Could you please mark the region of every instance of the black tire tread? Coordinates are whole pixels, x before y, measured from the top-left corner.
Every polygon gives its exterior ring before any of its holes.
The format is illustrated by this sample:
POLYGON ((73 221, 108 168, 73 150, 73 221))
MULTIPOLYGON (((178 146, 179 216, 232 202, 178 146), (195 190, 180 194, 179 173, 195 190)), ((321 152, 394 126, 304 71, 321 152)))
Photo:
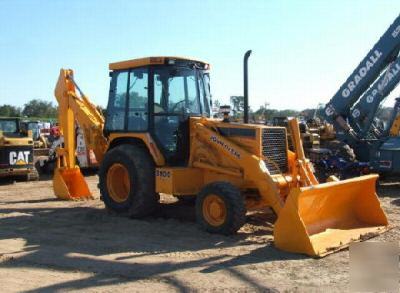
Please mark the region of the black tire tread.
POLYGON ((140 171, 137 174, 137 182, 134 183, 139 186, 140 191, 136 193, 128 212, 129 216, 133 218, 139 218, 144 217, 149 215, 156 209, 157 205, 159 199, 155 191, 155 165, 153 160, 146 149, 139 146, 133 147, 130 145, 122 145, 121 150, 122 148, 135 163, 135 168, 140 171))
POLYGON ((128 144, 122 144, 115 147, 106 153, 99 171, 99 186, 102 197, 107 209, 111 210, 118 213, 126 213, 133 218, 141 218, 149 215, 154 211, 157 206, 158 198, 155 192, 154 163, 152 158, 146 149, 140 146, 128 144), (132 188, 128 200, 122 204, 115 203, 107 194, 106 179, 108 168, 112 163, 122 157, 124 162, 118 161, 120 163, 125 163, 133 183, 134 191, 132 188))
POLYGON ((246 219, 246 209, 244 200, 239 190, 229 182, 224 182, 214 182, 207 185, 201 190, 197 197, 196 204, 196 215, 197 221, 201 229, 205 230, 211 233, 216 233, 220 234, 229 235, 236 233, 245 223, 246 219), (206 196, 212 193, 221 196, 224 200, 226 204, 227 208, 227 221, 221 227, 216 227, 209 225, 203 217, 202 206, 203 201, 206 196))

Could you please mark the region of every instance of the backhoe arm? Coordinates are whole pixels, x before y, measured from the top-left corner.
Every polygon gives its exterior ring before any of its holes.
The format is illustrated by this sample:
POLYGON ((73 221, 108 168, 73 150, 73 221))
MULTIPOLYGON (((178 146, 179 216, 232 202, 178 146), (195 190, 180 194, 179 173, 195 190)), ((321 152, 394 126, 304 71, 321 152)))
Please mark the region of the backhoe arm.
POLYGON ((82 130, 83 128, 86 145, 90 149, 94 151, 97 161, 101 162, 107 147, 107 142, 103 134, 104 122, 104 118, 101 112, 89 101, 88 97, 84 95, 75 82, 73 78, 73 71, 69 69, 67 70, 61 69, 59 78, 55 89, 55 93, 59 106, 59 119, 61 128, 64 136, 64 140, 67 150, 71 150, 71 155, 67 160, 70 167, 74 165, 75 157, 74 151, 75 147, 75 123, 77 121, 82 130), (80 96, 76 95, 79 90, 80 96))
POLYGON ((93 150, 97 160, 101 161, 106 150, 107 142, 103 135, 104 119, 100 112, 80 90, 73 79, 73 71, 69 70, 61 69, 60 74, 55 90, 55 95, 58 103, 59 121, 61 133, 64 138, 64 146, 57 149, 57 164, 54 175, 53 182, 53 186, 55 194, 58 198, 65 199, 73 199, 92 198, 92 197, 86 182, 81 173, 79 168, 76 164, 76 138, 75 127, 77 122, 84 132, 85 141, 88 149, 93 150), (80 92, 80 96, 77 95, 77 90, 80 92))

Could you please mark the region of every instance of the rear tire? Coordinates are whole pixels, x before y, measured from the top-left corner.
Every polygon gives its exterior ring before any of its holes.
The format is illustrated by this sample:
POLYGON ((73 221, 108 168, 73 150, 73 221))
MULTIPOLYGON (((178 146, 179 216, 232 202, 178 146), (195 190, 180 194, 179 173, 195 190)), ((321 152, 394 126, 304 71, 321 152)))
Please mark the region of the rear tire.
POLYGON ((207 185, 201 190, 196 199, 196 214, 197 222, 201 229, 213 233, 228 235, 236 233, 245 223, 246 208, 244 200, 239 190, 231 184, 227 182, 215 182, 207 185))
POLYGON ((114 148, 107 152, 100 167, 99 174, 99 186, 102 198, 107 208, 118 213, 126 213, 133 218, 139 218, 147 216, 151 214, 157 206, 158 196, 155 191, 154 164, 153 160, 146 149, 139 146, 124 144, 114 148))

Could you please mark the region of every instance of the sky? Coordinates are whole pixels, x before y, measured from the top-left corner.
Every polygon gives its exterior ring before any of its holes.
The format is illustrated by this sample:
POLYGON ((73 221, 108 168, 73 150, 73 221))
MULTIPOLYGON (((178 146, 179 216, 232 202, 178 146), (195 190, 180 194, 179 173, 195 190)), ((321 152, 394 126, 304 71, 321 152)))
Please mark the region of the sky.
MULTIPOLYGON (((22 106, 28 101, 35 98, 56 102, 53 92, 60 68, 72 68, 75 72, 75 80, 94 104, 107 105, 109 82, 108 63, 148 56, 190 56, 211 63, 211 88, 213 99, 218 99, 222 104, 229 103, 229 96, 243 94, 243 55, 247 49, 253 50, 249 63, 249 95, 251 108, 256 109, 267 102, 270 108, 299 110, 316 107, 318 103, 327 103, 400 12, 400 0, 345 0, 341 1, 285 0, 236 1, 232 0, 170 1, 152 0, 147 1, 111 0, 107 1, 77 0, 0 0, 0 104, 10 104, 22 106)), ((386 102, 390 105, 400 92, 398 87, 386 102)))

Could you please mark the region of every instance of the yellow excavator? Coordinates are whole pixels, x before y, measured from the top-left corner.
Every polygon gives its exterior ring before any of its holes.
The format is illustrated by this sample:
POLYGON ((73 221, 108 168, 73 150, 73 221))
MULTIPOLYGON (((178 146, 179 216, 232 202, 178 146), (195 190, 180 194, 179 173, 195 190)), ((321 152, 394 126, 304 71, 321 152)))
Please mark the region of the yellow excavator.
POLYGON ((376 174, 340 181, 332 175, 328 183, 320 184, 314 176, 309 160, 304 157, 297 119, 290 120, 289 127, 294 147, 294 152, 289 150, 286 128, 248 124, 247 67, 250 50, 244 58, 245 110, 244 123, 236 123, 210 118, 210 80, 208 63, 188 58, 172 57, 148 57, 109 64, 111 82, 105 119, 74 82, 74 71, 62 69, 55 90, 55 95, 59 104, 59 121, 66 145, 58 150, 58 161, 53 183, 56 197, 67 199, 91 198, 91 193, 75 161, 75 120, 84 131, 88 148, 94 152, 99 163, 99 186, 102 199, 108 209, 137 218, 150 215, 157 206, 160 192, 180 197, 196 195, 196 217, 200 228, 212 233, 231 234, 236 232, 244 225, 246 212, 271 207, 277 216, 274 228, 274 241, 276 246, 282 250, 320 257, 348 246, 351 241, 358 241, 377 235, 387 229, 388 221, 381 207, 375 191, 376 174))

